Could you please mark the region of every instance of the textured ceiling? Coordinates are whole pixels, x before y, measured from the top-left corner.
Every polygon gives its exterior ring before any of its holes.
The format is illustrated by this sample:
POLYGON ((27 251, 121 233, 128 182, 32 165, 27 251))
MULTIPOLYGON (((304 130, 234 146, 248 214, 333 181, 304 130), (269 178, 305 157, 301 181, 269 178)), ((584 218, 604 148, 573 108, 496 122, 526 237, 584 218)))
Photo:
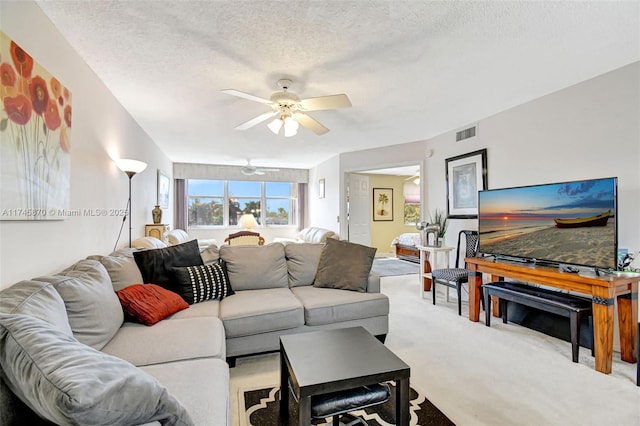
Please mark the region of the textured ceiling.
POLYGON ((241 165, 250 157, 254 165, 270 167, 311 167, 339 153, 427 139, 640 59, 640 7, 637 1, 614 2, 492 1, 458 2, 446 1, 157 1, 38 1, 39 6, 128 111, 173 161, 241 165), (224 94, 219 91, 231 88, 267 98, 278 89, 276 81, 284 76, 295 81, 291 90, 303 98, 346 93, 354 106, 348 109, 309 113, 332 131, 320 137, 303 128, 291 139, 273 135, 264 123, 243 132, 232 128, 269 109, 264 105, 224 94))

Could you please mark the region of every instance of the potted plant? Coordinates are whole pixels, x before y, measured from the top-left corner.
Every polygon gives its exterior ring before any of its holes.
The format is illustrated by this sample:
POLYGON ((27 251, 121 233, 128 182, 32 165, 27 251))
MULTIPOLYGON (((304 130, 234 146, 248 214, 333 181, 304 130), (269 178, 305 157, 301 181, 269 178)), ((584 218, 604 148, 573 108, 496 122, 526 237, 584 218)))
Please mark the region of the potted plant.
POLYGON ((438 245, 442 245, 443 240, 444 242, 444 237, 446 233, 448 223, 447 222, 447 218, 446 213, 438 209, 436 209, 432 214, 431 212, 429 219, 429 223, 434 225, 438 225, 440 229, 438 235, 438 245))

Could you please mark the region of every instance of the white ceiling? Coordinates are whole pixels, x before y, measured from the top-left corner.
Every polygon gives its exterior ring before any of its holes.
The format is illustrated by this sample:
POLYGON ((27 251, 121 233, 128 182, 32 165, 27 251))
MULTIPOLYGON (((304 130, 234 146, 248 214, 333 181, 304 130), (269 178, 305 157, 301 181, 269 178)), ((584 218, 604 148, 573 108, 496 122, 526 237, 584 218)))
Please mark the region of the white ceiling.
POLYGON ((37 3, 121 103, 173 161, 241 165, 250 157, 256 166, 308 168, 342 152, 423 140, 464 126, 501 111, 625 65, 640 60, 640 3, 636 1, 473 1, 267 1, 41 1, 37 3), (353 108, 309 113, 332 131, 320 137, 303 128, 291 139, 273 135, 264 123, 243 132, 233 127, 269 110, 265 105, 223 94, 220 90, 232 88, 266 98, 279 89, 275 82, 284 76, 295 81, 291 89, 303 98, 346 93, 353 103, 353 108))

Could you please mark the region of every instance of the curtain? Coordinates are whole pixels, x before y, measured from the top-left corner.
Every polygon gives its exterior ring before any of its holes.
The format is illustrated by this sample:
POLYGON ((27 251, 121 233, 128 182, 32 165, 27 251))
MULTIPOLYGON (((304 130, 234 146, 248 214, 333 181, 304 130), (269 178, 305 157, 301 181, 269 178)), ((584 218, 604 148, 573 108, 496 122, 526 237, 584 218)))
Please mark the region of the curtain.
POLYGON ((188 213, 187 190, 187 181, 184 179, 175 179, 175 208, 174 229, 181 229, 186 231, 188 227, 188 213))

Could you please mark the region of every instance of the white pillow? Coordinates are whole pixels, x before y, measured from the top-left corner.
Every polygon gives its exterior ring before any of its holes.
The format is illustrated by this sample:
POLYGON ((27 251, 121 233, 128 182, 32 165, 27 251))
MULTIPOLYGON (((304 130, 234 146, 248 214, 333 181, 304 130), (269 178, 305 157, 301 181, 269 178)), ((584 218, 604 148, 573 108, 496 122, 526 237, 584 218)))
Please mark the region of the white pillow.
POLYGON ((157 421, 164 425, 190 426, 194 424, 185 409, 156 379, 125 361, 98 351, 81 343, 38 318, 25 315, 0 314, 0 365, 4 374, 4 379, 12 392, 41 417, 57 424, 80 425, 131 425, 157 421))

